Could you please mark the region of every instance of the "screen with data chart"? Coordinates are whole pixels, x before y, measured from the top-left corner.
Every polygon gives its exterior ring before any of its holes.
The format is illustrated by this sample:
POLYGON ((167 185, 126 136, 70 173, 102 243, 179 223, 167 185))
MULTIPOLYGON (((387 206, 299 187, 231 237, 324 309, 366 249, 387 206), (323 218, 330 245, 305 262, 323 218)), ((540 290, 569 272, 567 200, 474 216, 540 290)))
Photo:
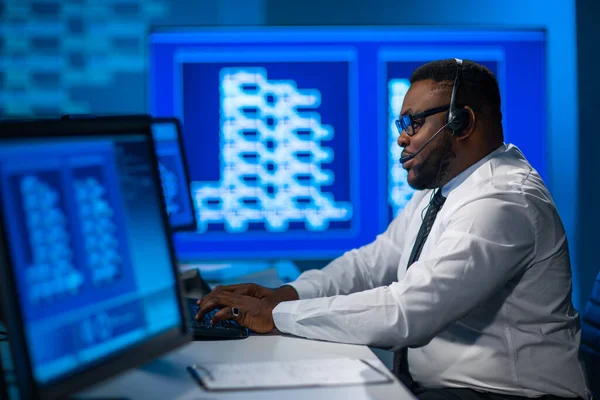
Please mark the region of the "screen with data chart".
POLYGON ((185 153, 180 135, 180 129, 177 120, 173 118, 152 119, 152 132, 159 165, 159 170, 166 210, 171 228, 175 230, 195 229, 195 216, 189 189, 189 183, 185 153))
POLYGON ((150 135, 132 134, 34 138, 0 138, 0 196, 3 226, 21 317, 33 378, 41 385, 46 385, 81 371, 131 347, 141 344, 171 329, 182 326, 174 269, 162 207, 150 135))
POLYGON ((190 168, 191 194, 196 212, 196 232, 176 237, 177 256, 198 259, 267 258, 332 258, 373 241, 402 210, 414 193, 406 181, 406 174, 398 160, 402 149, 395 144, 399 134, 393 121, 398 118, 411 73, 418 66, 431 60, 456 57, 476 61, 490 68, 498 78, 503 101, 505 140, 517 145, 544 177, 545 173, 545 37, 543 32, 446 30, 427 28, 315 28, 164 29, 149 34, 149 107, 153 116, 174 115, 182 121, 190 168), (530 127, 526 136, 520 131, 525 124, 530 127))

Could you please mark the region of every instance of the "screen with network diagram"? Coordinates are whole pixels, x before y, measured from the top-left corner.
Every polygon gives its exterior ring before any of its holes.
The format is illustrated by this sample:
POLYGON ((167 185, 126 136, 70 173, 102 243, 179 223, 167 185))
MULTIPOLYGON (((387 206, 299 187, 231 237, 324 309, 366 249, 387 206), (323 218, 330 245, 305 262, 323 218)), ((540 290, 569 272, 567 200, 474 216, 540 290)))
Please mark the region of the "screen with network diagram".
POLYGON ((176 237, 178 256, 200 259, 263 258, 275 257, 300 258, 337 257, 345 251, 370 243, 404 207, 414 192, 406 183, 406 174, 398 161, 401 151, 396 142, 398 134, 393 121, 398 118, 411 73, 416 67, 431 60, 456 57, 481 62, 497 75, 503 100, 505 140, 520 147, 541 174, 545 176, 545 38, 543 32, 438 30, 418 28, 296 28, 156 31, 150 35, 149 101, 151 113, 157 116, 175 115, 182 121, 189 157, 191 188, 196 213, 197 231, 176 237), (525 125, 532 127, 528 135, 519 135, 519 128, 525 125))
POLYGON ((37 382, 47 383, 79 370, 129 346, 138 344, 168 329, 181 325, 175 278, 162 211, 148 136, 133 133, 115 136, 52 138, 17 140, 3 140, 0 150, 0 194, 5 232, 7 236, 32 369, 37 382))

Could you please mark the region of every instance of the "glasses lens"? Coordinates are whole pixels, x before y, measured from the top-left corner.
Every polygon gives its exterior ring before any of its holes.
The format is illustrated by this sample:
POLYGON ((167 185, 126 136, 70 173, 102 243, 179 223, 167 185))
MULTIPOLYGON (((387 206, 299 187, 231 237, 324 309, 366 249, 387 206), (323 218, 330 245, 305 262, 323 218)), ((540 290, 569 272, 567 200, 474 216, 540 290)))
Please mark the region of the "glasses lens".
POLYGON ((402 134, 403 129, 401 123, 401 121, 399 120, 395 120, 395 124, 400 135, 401 134, 402 134))
POLYGON ((400 134, 404 131, 406 132, 408 136, 412 136, 413 132, 412 126, 411 119, 409 115, 404 115, 406 116, 402 116, 399 120, 396 120, 396 125, 398 130, 400 134))

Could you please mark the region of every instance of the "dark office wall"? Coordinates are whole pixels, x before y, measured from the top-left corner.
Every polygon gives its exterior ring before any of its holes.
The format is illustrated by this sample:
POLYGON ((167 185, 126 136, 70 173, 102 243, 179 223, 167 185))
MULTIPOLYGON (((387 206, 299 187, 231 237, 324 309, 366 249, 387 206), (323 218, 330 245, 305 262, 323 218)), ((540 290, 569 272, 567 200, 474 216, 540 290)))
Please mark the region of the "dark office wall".
POLYGON ((596 0, 581 0, 576 3, 577 13, 577 46, 579 101, 579 171, 580 177, 578 218, 579 222, 579 241, 571 248, 578 252, 580 266, 589 271, 587 279, 580 282, 582 296, 589 296, 593 286, 594 277, 600 270, 600 254, 598 250, 600 243, 600 166, 598 159, 600 152, 600 126, 597 117, 600 106, 600 50, 598 43, 600 36, 600 3, 596 0))
POLYGON ((209 26, 239 24, 255 25, 264 23, 264 0, 0 0, 0 117, 34 116, 53 116, 65 113, 137 113, 145 111, 146 34, 152 26, 209 26))

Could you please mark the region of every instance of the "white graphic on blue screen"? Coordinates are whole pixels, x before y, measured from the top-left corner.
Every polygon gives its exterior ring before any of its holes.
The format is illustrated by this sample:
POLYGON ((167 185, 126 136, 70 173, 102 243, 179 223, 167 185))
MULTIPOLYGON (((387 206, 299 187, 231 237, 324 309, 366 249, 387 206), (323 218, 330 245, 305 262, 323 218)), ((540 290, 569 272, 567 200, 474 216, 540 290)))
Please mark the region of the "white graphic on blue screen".
POLYGON ((96 286, 114 281, 119 274, 122 262, 119 252, 119 242, 116 236, 117 228, 114 219, 114 212, 106 197, 107 191, 98 180, 92 177, 75 181, 75 186, 79 216, 82 228, 88 266, 90 270, 92 282, 96 286))
POLYGON ((354 210, 350 202, 335 201, 334 195, 323 190, 334 183, 335 177, 332 171, 326 169, 323 164, 333 162, 334 152, 321 143, 334 137, 334 127, 322 124, 319 112, 304 110, 319 108, 322 94, 316 89, 300 89, 293 80, 269 80, 265 68, 223 68, 220 72, 220 181, 214 183, 194 182, 193 189, 198 211, 198 231, 207 231, 209 223, 223 224, 227 232, 247 232, 250 223, 262 223, 267 231, 286 231, 293 222, 302 222, 308 231, 325 231, 332 221, 350 221, 354 210))
POLYGON ((397 145, 397 141, 399 133, 394 121, 399 117, 401 111, 404 98, 410 86, 409 79, 391 79, 388 84, 388 138, 389 144, 388 149, 388 169, 389 173, 388 186, 388 203, 392 210, 394 218, 404 208, 413 195, 414 191, 407 183, 407 172, 398 161, 401 156, 402 148, 397 145))
POLYGON ((167 214, 170 215, 176 213, 180 210, 180 206, 178 203, 178 195, 179 187, 177 182, 177 178, 176 174, 166 167, 163 163, 159 162, 159 169, 164 199, 165 199, 167 214))
POLYGON ((32 262, 26 269, 26 279, 32 303, 46 302, 57 297, 76 294, 84 282, 83 274, 76 269, 67 219, 61 207, 58 191, 33 176, 25 176, 20 179, 20 190, 23 201, 27 229, 32 252, 32 262))
POLYGON ((90 316, 82 321, 79 328, 81 339, 84 345, 90 345, 99 342, 107 342, 113 335, 113 325, 111 320, 107 313, 103 312, 98 312, 98 313, 90 316))

